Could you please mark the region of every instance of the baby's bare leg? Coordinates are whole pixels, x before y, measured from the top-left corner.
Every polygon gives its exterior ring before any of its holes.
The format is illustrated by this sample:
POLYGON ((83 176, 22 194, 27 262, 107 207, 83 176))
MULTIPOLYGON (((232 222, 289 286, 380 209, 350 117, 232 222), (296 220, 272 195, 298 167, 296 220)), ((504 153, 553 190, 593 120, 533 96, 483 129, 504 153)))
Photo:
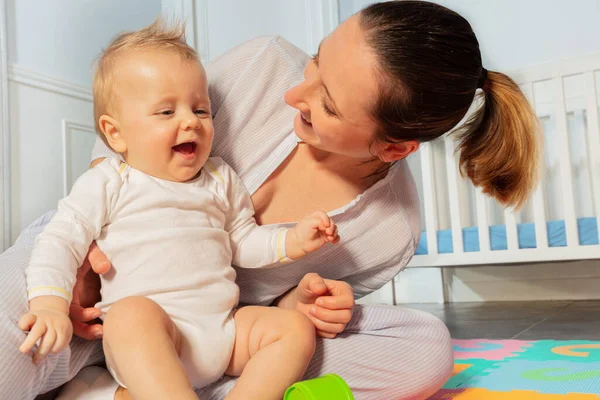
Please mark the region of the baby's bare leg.
POLYGON ((104 321, 104 335, 103 344, 107 362, 115 371, 120 380, 126 385, 133 399, 197 399, 178 355, 180 338, 177 328, 165 311, 156 303, 144 297, 128 297, 114 304, 110 309, 104 321))
POLYGON ((235 315, 236 336, 233 354, 226 375, 240 376, 235 386, 227 396, 227 400, 241 399, 248 400, 280 400, 289 386, 302 378, 314 352, 316 339, 314 326, 308 318, 299 312, 271 307, 245 307, 238 310, 235 315))

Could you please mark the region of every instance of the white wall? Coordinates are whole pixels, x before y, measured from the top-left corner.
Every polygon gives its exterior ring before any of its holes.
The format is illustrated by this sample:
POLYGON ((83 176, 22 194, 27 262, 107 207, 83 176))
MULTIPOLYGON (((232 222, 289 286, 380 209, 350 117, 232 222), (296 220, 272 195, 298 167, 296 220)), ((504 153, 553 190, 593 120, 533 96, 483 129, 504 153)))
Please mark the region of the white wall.
POLYGON ((70 0, 7 0, 7 26, 9 42, 9 62, 45 75, 85 86, 91 85, 91 65, 101 49, 107 45, 113 36, 122 31, 136 29, 152 22, 161 11, 161 0, 112 0, 92 1, 70 0))
MULTIPOLYGON (((198 50, 204 61, 208 61, 220 55, 229 49, 253 38, 264 35, 280 35, 306 52, 316 52, 320 40, 332 30, 337 24, 339 19, 337 0, 255 0, 251 1, 229 0, 184 0, 184 3, 194 3, 191 12, 184 16, 189 17, 196 22, 196 42, 198 50)), ((166 9, 178 9, 170 4, 178 2, 174 0, 164 0, 163 4, 166 9)))
POLYGON ((304 21, 308 18, 306 2, 302 1, 258 0, 241 2, 237 0, 221 0, 217 2, 209 0, 207 12, 208 31, 215 34, 209 34, 209 53, 212 59, 228 49, 256 36, 278 34, 283 36, 291 42, 302 48, 308 49, 309 45, 308 40, 307 27, 304 21))
MULTIPOLYGON (((450 8, 464 16, 472 25, 480 42, 486 68, 507 71, 524 68, 529 66, 567 59, 600 52, 600 0, 559 1, 537 0, 433 0, 436 2, 450 8)), ((362 0, 340 0, 340 15, 343 19, 374 1, 362 0)))

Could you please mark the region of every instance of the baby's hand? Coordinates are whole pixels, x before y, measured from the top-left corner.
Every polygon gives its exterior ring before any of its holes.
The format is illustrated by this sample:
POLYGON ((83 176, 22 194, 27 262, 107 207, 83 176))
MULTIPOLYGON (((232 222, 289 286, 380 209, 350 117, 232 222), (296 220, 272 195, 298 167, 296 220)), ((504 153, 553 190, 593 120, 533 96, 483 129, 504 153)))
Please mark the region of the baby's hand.
POLYGON ((41 308, 30 312, 22 316, 18 323, 19 328, 29 333, 19 350, 25 354, 29 353, 37 341, 41 338, 38 348, 33 357, 33 361, 36 365, 40 363, 48 353, 58 353, 68 345, 71 339, 73 331, 73 326, 67 314, 54 308, 41 308))
POLYGON ((337 227, 331 218, 325 212, 317 211, 299 221, 297 225, 288 232, 288 235, 286 251, 289 258, 296 259, 319 249, 328 242, 334 243, 338 243, 340 239, 338 235, 337 227))

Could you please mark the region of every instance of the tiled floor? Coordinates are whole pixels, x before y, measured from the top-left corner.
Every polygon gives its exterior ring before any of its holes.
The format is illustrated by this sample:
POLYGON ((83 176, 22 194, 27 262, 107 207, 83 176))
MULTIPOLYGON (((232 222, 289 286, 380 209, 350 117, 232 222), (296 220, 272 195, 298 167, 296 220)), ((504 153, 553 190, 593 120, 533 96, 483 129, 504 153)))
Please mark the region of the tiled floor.
POLYGON ((477 338, 502 339, 541 340, 545 339, 564 340, 600 340, 600 301, 584 301, 580 302, 564 301, 554 302, 512 302, 478 303, 424 304, 408 304, 404 306, 429 312, 443 320, 449 328, 453 338, 462 339, 472 339, 477 338))

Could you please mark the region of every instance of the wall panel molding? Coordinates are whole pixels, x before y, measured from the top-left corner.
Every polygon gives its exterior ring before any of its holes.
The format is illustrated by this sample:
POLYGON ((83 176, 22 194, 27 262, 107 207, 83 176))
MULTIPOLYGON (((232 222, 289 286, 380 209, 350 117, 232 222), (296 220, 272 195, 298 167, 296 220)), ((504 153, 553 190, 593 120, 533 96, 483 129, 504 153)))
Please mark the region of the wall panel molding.
POLYGON ((74 180, 70 168, 72 163, 71 156, 71 150, 72 135, 77 131, 81 131, 93 134, 94 135, 96 134, 94 126, 70 120, 64 119, 62 121, 62 132, 63 154, 63 196, 66 197, 69 193, 74 180))
POLYGON ((83 86, 59 79, 42 74, 14 64, 8 65, 8 79, 15 82, 59 94, 91 102, 93 101, 92 90, 88 87, 83 86))

